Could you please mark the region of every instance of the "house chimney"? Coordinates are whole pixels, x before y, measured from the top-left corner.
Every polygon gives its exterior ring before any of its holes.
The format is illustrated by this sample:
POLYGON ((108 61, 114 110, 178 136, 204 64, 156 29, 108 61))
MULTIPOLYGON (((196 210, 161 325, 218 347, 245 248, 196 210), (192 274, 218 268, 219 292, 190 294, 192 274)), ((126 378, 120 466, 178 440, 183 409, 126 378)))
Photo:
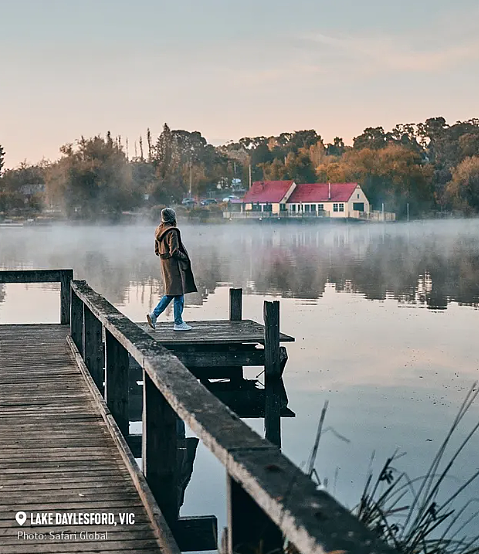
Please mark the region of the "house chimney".
POLYGON ((331 200, 331 185, 328 181, 328 200, 331 200))

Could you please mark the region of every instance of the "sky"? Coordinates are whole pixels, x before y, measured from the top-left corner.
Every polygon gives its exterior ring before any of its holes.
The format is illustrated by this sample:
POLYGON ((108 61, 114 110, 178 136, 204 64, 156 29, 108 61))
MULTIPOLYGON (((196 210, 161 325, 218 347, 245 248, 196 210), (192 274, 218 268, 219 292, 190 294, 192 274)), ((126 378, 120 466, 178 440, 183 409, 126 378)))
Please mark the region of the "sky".
POLYGON ((7 153, 6 166, 13 167, 25 160, 29 162, 58 158, 60 145, 108 131, 129 140, 129 155, 134 154, 134 142, 150 128, 155 139, 166 121, 171 128, 200 132, 215 145, 246 136, 272 135, 302 129, 314 129, 328 142, 340 135, 348 144, 367 127, 381 126, 388 130, 398 123, 422 122, 429 117, 444 116, 449 123, 479 116, 479 0, 387 0, 327 0, 170 0, 0 0, 0 143, 7 153))

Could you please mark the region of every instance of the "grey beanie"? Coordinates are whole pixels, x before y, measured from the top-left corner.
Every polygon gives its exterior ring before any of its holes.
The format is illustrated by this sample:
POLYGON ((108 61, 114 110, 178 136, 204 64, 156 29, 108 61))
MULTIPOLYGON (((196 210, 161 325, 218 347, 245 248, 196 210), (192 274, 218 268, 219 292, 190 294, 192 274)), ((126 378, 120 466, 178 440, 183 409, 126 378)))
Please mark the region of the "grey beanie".
POLYGON ((161 212, 161 221, 164 223, 175 223, 176 221, 176 214, 174 210, 170 208, 163 208, 161 212))

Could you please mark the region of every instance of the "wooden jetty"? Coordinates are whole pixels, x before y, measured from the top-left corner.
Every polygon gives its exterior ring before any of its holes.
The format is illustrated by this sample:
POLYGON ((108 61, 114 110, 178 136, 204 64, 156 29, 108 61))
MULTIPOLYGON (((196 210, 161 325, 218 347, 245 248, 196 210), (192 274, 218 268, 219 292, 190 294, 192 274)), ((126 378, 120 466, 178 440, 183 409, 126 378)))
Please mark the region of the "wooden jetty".
POLYGON ((282 551, 286 543, 297 552, 320 554, 328 552, 383 553, 392 552, 327 493, 316 489, 316 485, 281 453, 279 424, 282 410, 282 375, 288 355, 280 343, 294 340, 279 331, 279 303, 265 303, 265 325, 241 319, 241 290, 231 291, 230 320, 217 322, 196 322, 195 331, 178 335, 160 326, 154 333, 131 321, 83 281, 73 281, 72 270, 0 272, 0 282, 61 282, 61 312, 59 325, 0 325, 0 552, 5 554, 123 552, 145 553, 215 550, 218 542, 216 516, 178 517, 182 493, 179 461, 189 442, 177 430, 183 421, 226 468, 228 523, 220 547, 225 554, 282 551), (266 439, 254 432, 217 396, 211 379, 221 378, 236 392, 248 389, 242 370, 243 366, 265 366, 264 410, 266 439), (31 516, 41 512, 55 514, 114 514, 115 520, 88 526, 80 522, 33 525, 31 516), (131 374, 141 368, 143 433, 140 439, 129 434, 131 374), (19 509, 27 514, 27 522, 21 527, 14 519, 19 509), (119 523, 119 514, 134 514, 134 524, 119 523), (142 470, 137 466, 132 449, 141 446, 142 470))

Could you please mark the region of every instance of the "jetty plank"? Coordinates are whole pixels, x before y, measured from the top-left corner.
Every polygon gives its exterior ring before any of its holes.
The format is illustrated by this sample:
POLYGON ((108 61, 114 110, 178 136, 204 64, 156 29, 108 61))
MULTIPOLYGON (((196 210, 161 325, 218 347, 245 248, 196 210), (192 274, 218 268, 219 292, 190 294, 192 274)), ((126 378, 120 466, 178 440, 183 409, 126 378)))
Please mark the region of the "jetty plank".
MULTIPOLYGON (((140 552, 144 554, 168 552, 149 516, 130 474, 126 463, 113 439, 66 341, 68 327, 60 325, 0 325, 0 536, 1 552, 7 554, 69 552, 140 552), (102 526, 69 526, 36 527, 28 520, 22 528, 15 522, 15 514, 19 509, 28 512, 45 511, 59 513, 71 512, 134 513, 137 525, 119 525, 109 529, 105 540, 79 538, 79 532, 104 532, 102 526), (18 531, 41 534, 42 529, 46 533, 78 533, 69 540, 41 539, 18 540, 18 531)), ((169 552, 179 554, 174 547, 169 552)))

